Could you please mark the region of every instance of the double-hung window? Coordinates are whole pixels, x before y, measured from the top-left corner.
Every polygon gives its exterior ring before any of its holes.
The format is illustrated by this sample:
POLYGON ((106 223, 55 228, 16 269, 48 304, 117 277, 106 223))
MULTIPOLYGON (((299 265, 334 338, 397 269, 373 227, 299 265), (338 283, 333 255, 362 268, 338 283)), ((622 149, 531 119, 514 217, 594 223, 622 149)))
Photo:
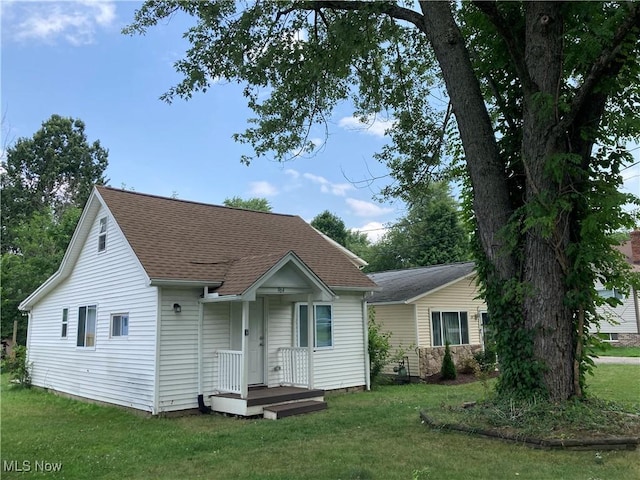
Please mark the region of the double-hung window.
POLYGON ((69 309, 67 308, 63 308, 62 315, 62 321, 61 336, 62 338, 66 338, 68 334, 68 319, 69 309))
POLYGON ((128 313, 123 313, 119 314, 111 314, 111 337, 123 337, 128 336, 129 318, 128 313))
POLYGON ((98 248, 99 252, 106 250, 107 232, 107 217, 102 217, 99 221, 99 225, 98 248))
MULTIPOLYGON (((332 306, 328 304, 313 304, 315 325, 313 338, 314 338, 314 348, 329 348, 333 347, 333 329, 332 306)), ((303 347, 308 347, 308 304, 298 304, 298 326, 297 330, 298 334, 298 346, 303 347)))
POLYGON ((80 306, 78 312, 78 321, 77 344, 78 347, 95 347, 96 323, 96 305, 91 305, 89 306, 80 306))
POLYGON ((433 346, 444 346, 447 342, 452 345, 469 344, 468 313, 463 311, 459 312, 454 312, 432 311, 432 342, 433 346))

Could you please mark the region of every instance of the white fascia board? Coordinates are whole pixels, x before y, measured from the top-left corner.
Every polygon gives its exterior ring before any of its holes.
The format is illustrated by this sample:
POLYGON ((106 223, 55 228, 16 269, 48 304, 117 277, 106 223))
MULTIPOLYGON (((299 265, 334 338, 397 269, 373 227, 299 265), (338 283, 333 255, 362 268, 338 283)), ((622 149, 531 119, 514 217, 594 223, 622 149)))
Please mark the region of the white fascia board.
POLYGON ((312 283, 322 294, 323 299, 332 299, 337 297, 334 291, 319 278, 293 251, 289 251, 266 272, 241 294, 242 297, 250 301, 254 300, 258 289, 273 275, 288 263, 293 263, 312 283))
POLYGON ((340 250, 344 254, 348 257, 351 262, 358 268, 361 269, 369 264, 363 259, 325 234, 317 229, 315 227, 311 226, 314 230, 333 246, 340 250))
POLYGON ((18 308, 23 311, 30 310, 41 298, 47 294, 63 280, 69 276, 79 256, 83 245, 87 238, 92 224, 101 206, 105 206, 104 202, 94 187, 87 201, 60 265, 57 271, 24 300, 19 304, 18 308))
POLYGON ((418 295, 403 302, 408 304, 413 303, 425 297, 457 283, 465 279, 470 278, 477 275, 477 274, 474 270, 468 274, 451 281, 433 289, 418 295))

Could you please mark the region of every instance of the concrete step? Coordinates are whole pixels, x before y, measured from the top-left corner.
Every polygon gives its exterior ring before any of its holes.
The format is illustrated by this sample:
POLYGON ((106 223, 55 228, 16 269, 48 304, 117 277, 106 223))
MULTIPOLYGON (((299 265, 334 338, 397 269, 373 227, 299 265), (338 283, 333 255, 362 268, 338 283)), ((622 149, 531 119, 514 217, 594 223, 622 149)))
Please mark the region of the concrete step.
POLYGON ((326 409, 328 404, 324 401, 308 400, 310 401, 303 401, 265 406, 263 416, 267 419, 275 420, 289 416, 309 413, 326 409))

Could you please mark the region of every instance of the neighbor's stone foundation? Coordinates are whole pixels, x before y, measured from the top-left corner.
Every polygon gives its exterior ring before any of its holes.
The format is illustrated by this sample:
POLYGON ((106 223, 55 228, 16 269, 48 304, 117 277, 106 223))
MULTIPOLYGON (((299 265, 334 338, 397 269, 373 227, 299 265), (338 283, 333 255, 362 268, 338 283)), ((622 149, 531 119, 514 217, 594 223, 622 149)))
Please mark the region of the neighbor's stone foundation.
MULTIPOLYGON (((445 351, 445 346, 441 347, 435 347, 419 348, 419 359, 420 377, 424 379, 429 376, 440 372, 445 351)), ((458 367, 463 358, 470 357, 475 353, 482 350, 482 345, 477 344, 471 345, 462 345, 450 346, 450 349, 454 363, 458 367)))
POLYGON ((617 342, 613 345, 618 346, 629 346, 640 347, 640 334, 630 333, 619 333, 617 342))

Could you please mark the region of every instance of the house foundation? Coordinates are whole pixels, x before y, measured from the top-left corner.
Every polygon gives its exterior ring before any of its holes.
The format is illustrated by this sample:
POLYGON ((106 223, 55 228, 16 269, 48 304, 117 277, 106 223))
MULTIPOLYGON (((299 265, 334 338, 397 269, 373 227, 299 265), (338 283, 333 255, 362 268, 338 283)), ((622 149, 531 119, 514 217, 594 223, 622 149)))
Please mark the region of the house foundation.
MULTIPOLYGON (((424 379, 429 376, 440 373, 445 352, 445 346, 441 347, 418 348, 420 374, 420 378, 424 379)), ((464 358, 473 356, 477 352, 482 350, 482 345, 478 344, 470 345, 457 345, 449 347, 455 365, 458 367, 464 358)))

